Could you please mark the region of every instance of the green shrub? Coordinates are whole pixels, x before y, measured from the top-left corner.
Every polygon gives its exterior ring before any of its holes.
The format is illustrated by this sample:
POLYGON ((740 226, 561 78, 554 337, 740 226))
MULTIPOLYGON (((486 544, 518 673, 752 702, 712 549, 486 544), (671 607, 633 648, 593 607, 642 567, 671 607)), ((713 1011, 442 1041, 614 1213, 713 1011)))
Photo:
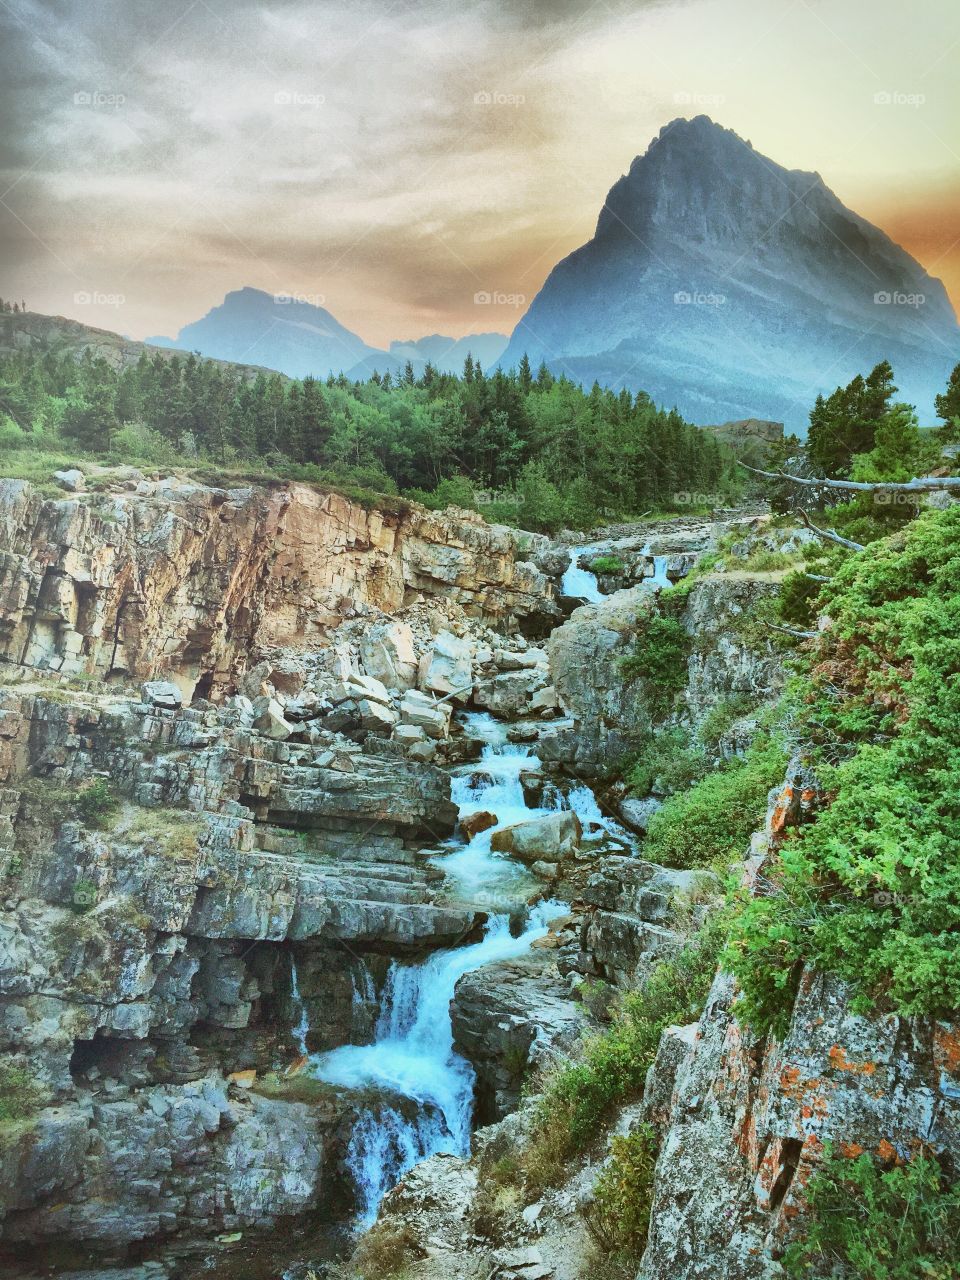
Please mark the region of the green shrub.
POLYGON ((811 628, 815 620, 816 611, 814 607, 820 592, 821 584, 803 572, 791 572, 784 580, 777 603, 777 611, 780 618, 784 623, 805 629, 811 628))
POLYGON ((109 783, 104 779, 96 779, 76 792, 73 798, 73 807, 80 820, 88 827, 99 830, 108 826, 119 806, 119 800, 109 783))
POLYGON ((725 698, 713 706, 702 721, 697 732, 698 739, 709 749, 716 750, 722 737, 726 734, 736 720, 746 715, 752 708, 753 700, 745 694, 735 694, 725 698))
POLYGON ((647 1124, 641 1124, 627 1136, 615 1136, 611 1143, 611 1157, 596 1180, 592 1201, 585 1219, 592 1236, 606 1253, 616 1255, 624 1263, 638 1263, 646 1244, 649 1225, 654 1172, 657 1155, 657 1142, 653 1129, 647 1124))
POLYGON ((678 693, 685 688, 687 681, 687 660, 690 642, 682 624, 677 618, 655 611, 638 614, 638 632, 633 651, 622 663, 623 676, 627 680, 643 679, 648 689, 651 707, 658 713, 666 714, 678 693))
POLYGON ((948 1183, 937 1160, 925 1151, 918 1152, 907 1164, 884 1168, 865 1153, 853 1160, 833 1155, 828 1149, 824 1165, 811 1181, 808 1190, 809 1218, 804 1219, 805 1238, 789 1247, 782 1262, 790 1277, 840 1276, 868 1280, 958 1280, 960 1269, 957 1243, 960 1238, 960 1185, 948 1183))
POLYGON ((685 789, 705 775, 708 766, 706 756, 701 747, 689 744, 689 735, 681 728, 671 728, 652 734, 641 746, 627 773, 627 780, 634 794, 645 796, 656 790, 669 793, 685 789))
POLYGON ((29 1118, 44 1105, 48 1096, 46 1089, 35 1080, 27 1069, 14 1065, 9 1062, 0 1062, 0 1123, 9 1123, 29 1118))
POLYGON ((609 554, 599 556, 590 563, 589 568, 595 574, 608 575, 622 574, 625 570, 625 565, 617 556, 609 554))
POLYGON ((743 991, 741 1013, 759 1029, 784 1023, 799 966, 805 962, 838 974, 855 987, 857 1009, 893 1008, 904 1014, 951 1016, 960 1003, 960 788, 960 634, 960 508, 922 516, 908 528, 847 559, 823 590, 823 607, 833 620, 803 660, 810 673, 799 729, 808 740, 827 800, 825 808, 786 842, 771 873, 777 895, 747 902, 731 934, 729 959, 743 991))
POLYGON ((671 796, 650 820, 645 846, 645 857, 671 867, 688 868, 711 866, 731 857, 744 857, 751 833, 763 822, 769 790, 782 780, 787 755, 776 741, 768 737, 760 737, 744 757, 705 777, 688 791, 671 796))

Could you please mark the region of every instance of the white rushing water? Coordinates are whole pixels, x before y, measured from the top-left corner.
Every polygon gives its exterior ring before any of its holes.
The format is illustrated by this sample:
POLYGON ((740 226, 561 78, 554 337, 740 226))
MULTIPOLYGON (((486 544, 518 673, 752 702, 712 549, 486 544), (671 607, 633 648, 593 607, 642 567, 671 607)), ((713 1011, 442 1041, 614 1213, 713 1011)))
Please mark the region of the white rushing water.
POLYGON ((298 1011, 298 1022, 292 1029, 292 1034, 301 1056, 307 1056, 309 1052, 306 1039, 309 1028, 309 1021, 307 1009, 300 993, 295 957, 291 951, 291 1000, 294 1006, 298 1011))
POLYGON ((607 598, 600 592, 596 575, 588 570, 580 568, 578 564, 579 558, 596 550, 591 547, 575 547, 571 549, 569 564, 561 579, 561 590, 565 596, 582 599, 590 603, 599 602, 607 598))
MULTIPOLYGON (((349 1044, 311 1058, 310 1073, 337 1086, 376 1095, 356 1121, 345 1161, 355 1183, 361 1226, 374 1221, 381 1199, 415 1163, 442 1151, 466 1156, 469 1151, 475 1076, 471 1064, 454 1051, 450 1009, 457 981, 470 970, 524 954, 535 940, 545 935, 550 920, 568 910, 564 903, 546 902, 527 911, 525 904, 540 884, 523 865, 490 849, 493 830, 561 809, 575 809, 585 828, 600 827, 630 844, 630 836, 599 806, 591 788, 579 784, 565 795, 555 786, 544 787, 541 809, 527 806, 520 775, 540 772, 540 762, 528 746, 507 740, 507 726, 486 712, 458 713, 468 735, 483 742, 480 761, 456 768, 450 790, 462 818, 485 809, 497 817, 496 825, 466 841, 456 836, 450 843, 450 852, 436 857, 458 899, 487 907, 491 914, 482 941, 435 953, 419 964, 393 962, 379 998, 379 1015, 371 1044, 349 1044), (511 932, 510 915, 524 909, 527 920, 518 935, 511 932)), ((360 1031, 359 1013, 373 1006, 378 998, 370 973, 361 962, 353 974, 354 1032, 360 1031)), ((304 1013, 294 1034, 305 1053, 307 1027, 304 1013)), ((303 1010, 293 966, 290 985, 294 1001, 303 1010)))
POLYGON ((654 573, 652 577, 644 579, 644 585, 653 588, 667 588, 672 585, 666 571, 668 561, 668 557, 664 555, 653 556, 654 566, 654 573))
POLYGON ((383 1104, 369 1108, 356 1123, 346 1159, 357 1189, 362 1225, 374 1221, 381 1198, 416 1162, 441 1151, 465 1156, 469 1151, 474 1079, 473 1067, 454 1050, 449 1006, 459 977, 484 965, 524 954, 532 942, 546 934, 550 918, 567 911, 563 904, 547 903, 534 907, 521 934, 512 936, 508 917, 492 917, 481 942, 451 950, 436 952, 420 964, 393 963, 384 988, 374 1042, 368 1045, 346 1045, 314 1058, 311 1072, 325 1081, 355 1090, 376 1089, 386 1096, 383 1104))

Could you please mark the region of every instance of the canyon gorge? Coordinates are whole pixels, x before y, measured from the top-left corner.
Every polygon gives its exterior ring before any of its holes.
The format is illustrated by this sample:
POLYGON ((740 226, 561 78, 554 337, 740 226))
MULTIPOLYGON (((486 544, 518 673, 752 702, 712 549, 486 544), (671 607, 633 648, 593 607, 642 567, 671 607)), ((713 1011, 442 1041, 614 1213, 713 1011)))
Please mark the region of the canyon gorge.
MULTIPOLYGON (((716 874, 646 861, 643 832, 660 799, 631 797, 616 770, 638 740, 660 730, 656 681, 624 674, 639 630, 662 590, 691 574, 680 619, 690 647, 673 725, 691 737, 719 705, 739 700, 714 749, 721 760, 743 752, 787 677, 783 648, 747 624, 783 575, 749 567, 751 553, 801 550, 810 531, 776 525, 758 508, 552 538, 494 525, 456 507, 437 513, 396 498, 375 506, 292 481, 229 490, 129 468, 91 468, 71 493, 0 480, 0 1089, 18 1093, 20 1113, 0 1124, 0 1255, 6 1274, 149 1280, 199 1275, 344 1275, 356 1232, 376 1221, 404 1231, 415 1276, 577 1280, 589 1265, 591 1186, 608 1153, 605 1133, 558 1187, 488 1209, 490 1166, 525 1144, 537 1080, 598 1027, 598 1001, 638 987, 706 924, 723 896, 716 874)), ((701 1015, 665 1031, 642 1099, 617 1114, 614 1134, 648 1122, 660 1138, 643 1280, 776 1276, 778 1255, 803 1218, 803 1192, 828 1140, 873 1151, 914 1138, 960 1156, 960 1039, 950 1023, 855 1012, 841 981, 806 970, 785 1034, 753 1042, 732 1011, 733 980, 720 969, 701 1015)), ((819 784, 795 755, 737 872, 754 889, 779 838, 821 803, 819 784)))

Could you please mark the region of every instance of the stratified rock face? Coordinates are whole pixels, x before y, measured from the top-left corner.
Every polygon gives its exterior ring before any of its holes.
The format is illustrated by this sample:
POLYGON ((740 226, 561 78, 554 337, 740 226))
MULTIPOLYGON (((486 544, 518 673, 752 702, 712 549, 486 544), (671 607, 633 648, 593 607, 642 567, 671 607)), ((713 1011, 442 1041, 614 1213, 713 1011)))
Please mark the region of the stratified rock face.
POLYGON ((731 1014, 732 981, 720 974, 693 1035, 667 1035, 647 1090, 650 1102, 671 1098, 656 1173, 649 1242, 639 1280, 759 1280, 781 1274, 774 1262, 795 1229, 803 1230, 804 1189, 815 1171, 825 1142, 849 1157, 865 1151, 882 1159, 909 1155, 921 1141, 955 1161, 960 1157, 960 1067, 956 1027, 887 1015, 868 1019, 851 1013, 849 992, 824 975, 805 974, 786 1039, 755 1046, 731 1014))
MULTIPOLYGON (((132 492, 48 501, 25 481, 0 481, 0 656, 15 663, 72 673, 172 679, 189 698, 198 687, 207 697, 232 684, 264 645, 320 646, 344 618, 369 605, 389 613, 421 595, 442 595, 478 616, 501 622, 553 614, 552 587, 534 566, 518 559, 516 534, 461 512, 454 516, 413 507, 392 515, 296 484, 270 489, 223 490, 174 481, 140 482, 132 492)), ((408 680, 407 655, 395 650, 397 681, 408 680)))
POLYGON ((933 401, 960 355, 960 329, 943 287, 889 237, 843 205, 816 174, 785 169, 757 153, 736 134, 703 117, 669 123, 608 193, 593 239, 556 266, 515 331, 500 363, 515 366, 524 353, 579 381, 646 391, 657 402, 674 405, 689 419, 705 423, 762 416, 802 431, 815 398, 886 358, 892 362, 902 398, 918 406, 922 418, 932 416, 933 401))

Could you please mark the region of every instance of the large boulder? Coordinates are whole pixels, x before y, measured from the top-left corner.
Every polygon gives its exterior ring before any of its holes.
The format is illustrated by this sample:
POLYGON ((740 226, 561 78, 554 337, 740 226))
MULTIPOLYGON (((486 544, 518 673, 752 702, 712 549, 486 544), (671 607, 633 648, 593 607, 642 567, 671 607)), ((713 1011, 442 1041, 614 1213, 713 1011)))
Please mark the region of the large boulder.
POLYGON ((481 682, 474 691, 474 700, 476 704, 487 709, 496 715, 507 716, 527 713, 531 708, 531 699, 538 690, 544 687, 547 681, 547 671, 545 666, 538 666, 533 668, 502 673, 481 682))
POLYGON ((376 625, 365 632, 360 641, 360 654, 366 674, 379 681, 389 689, 407 690, 416 683, 417 665, 413 633, 409 626, 401 622, 393 621, 376 625))
POLYGON ((253 726, 258 732, 269 738, 276 740, 285 740, 293 732, 293 728, 285 718, 283 706, 274 698, 267 696, 262 696, 254 701, 253 708, 254 715, 253 726))
POLYGON ((146 681, 142 686, 141 695, 143 702, 156 707, 168 709, 179 709, 183 703, 183 696, 179 687, 169 681, 146 681))
POLYGON ((512 854, 524 862, 558 862, 575 854, 581 845, 582 829, 578 816, 572 810, 552 813, 509 826, 493 833, 491 840, 491 849, 496 852, 504 852, 512 854))
POLYGON ((431 738, 439 739, 448 736, 451 716, 451 708, 449 703, 439 703, 425 694, 416 690, 408 690, 400 704, 400 716, 402 725, 418 726, 431 738))
POLYGON ((443 695, 455 695, 457 701, 467 701, 472 690, 472 651, 470 643, 448 631, 441 631, 436 637, 431 648, 421 659, 418 678, 419 689, 443 695))

